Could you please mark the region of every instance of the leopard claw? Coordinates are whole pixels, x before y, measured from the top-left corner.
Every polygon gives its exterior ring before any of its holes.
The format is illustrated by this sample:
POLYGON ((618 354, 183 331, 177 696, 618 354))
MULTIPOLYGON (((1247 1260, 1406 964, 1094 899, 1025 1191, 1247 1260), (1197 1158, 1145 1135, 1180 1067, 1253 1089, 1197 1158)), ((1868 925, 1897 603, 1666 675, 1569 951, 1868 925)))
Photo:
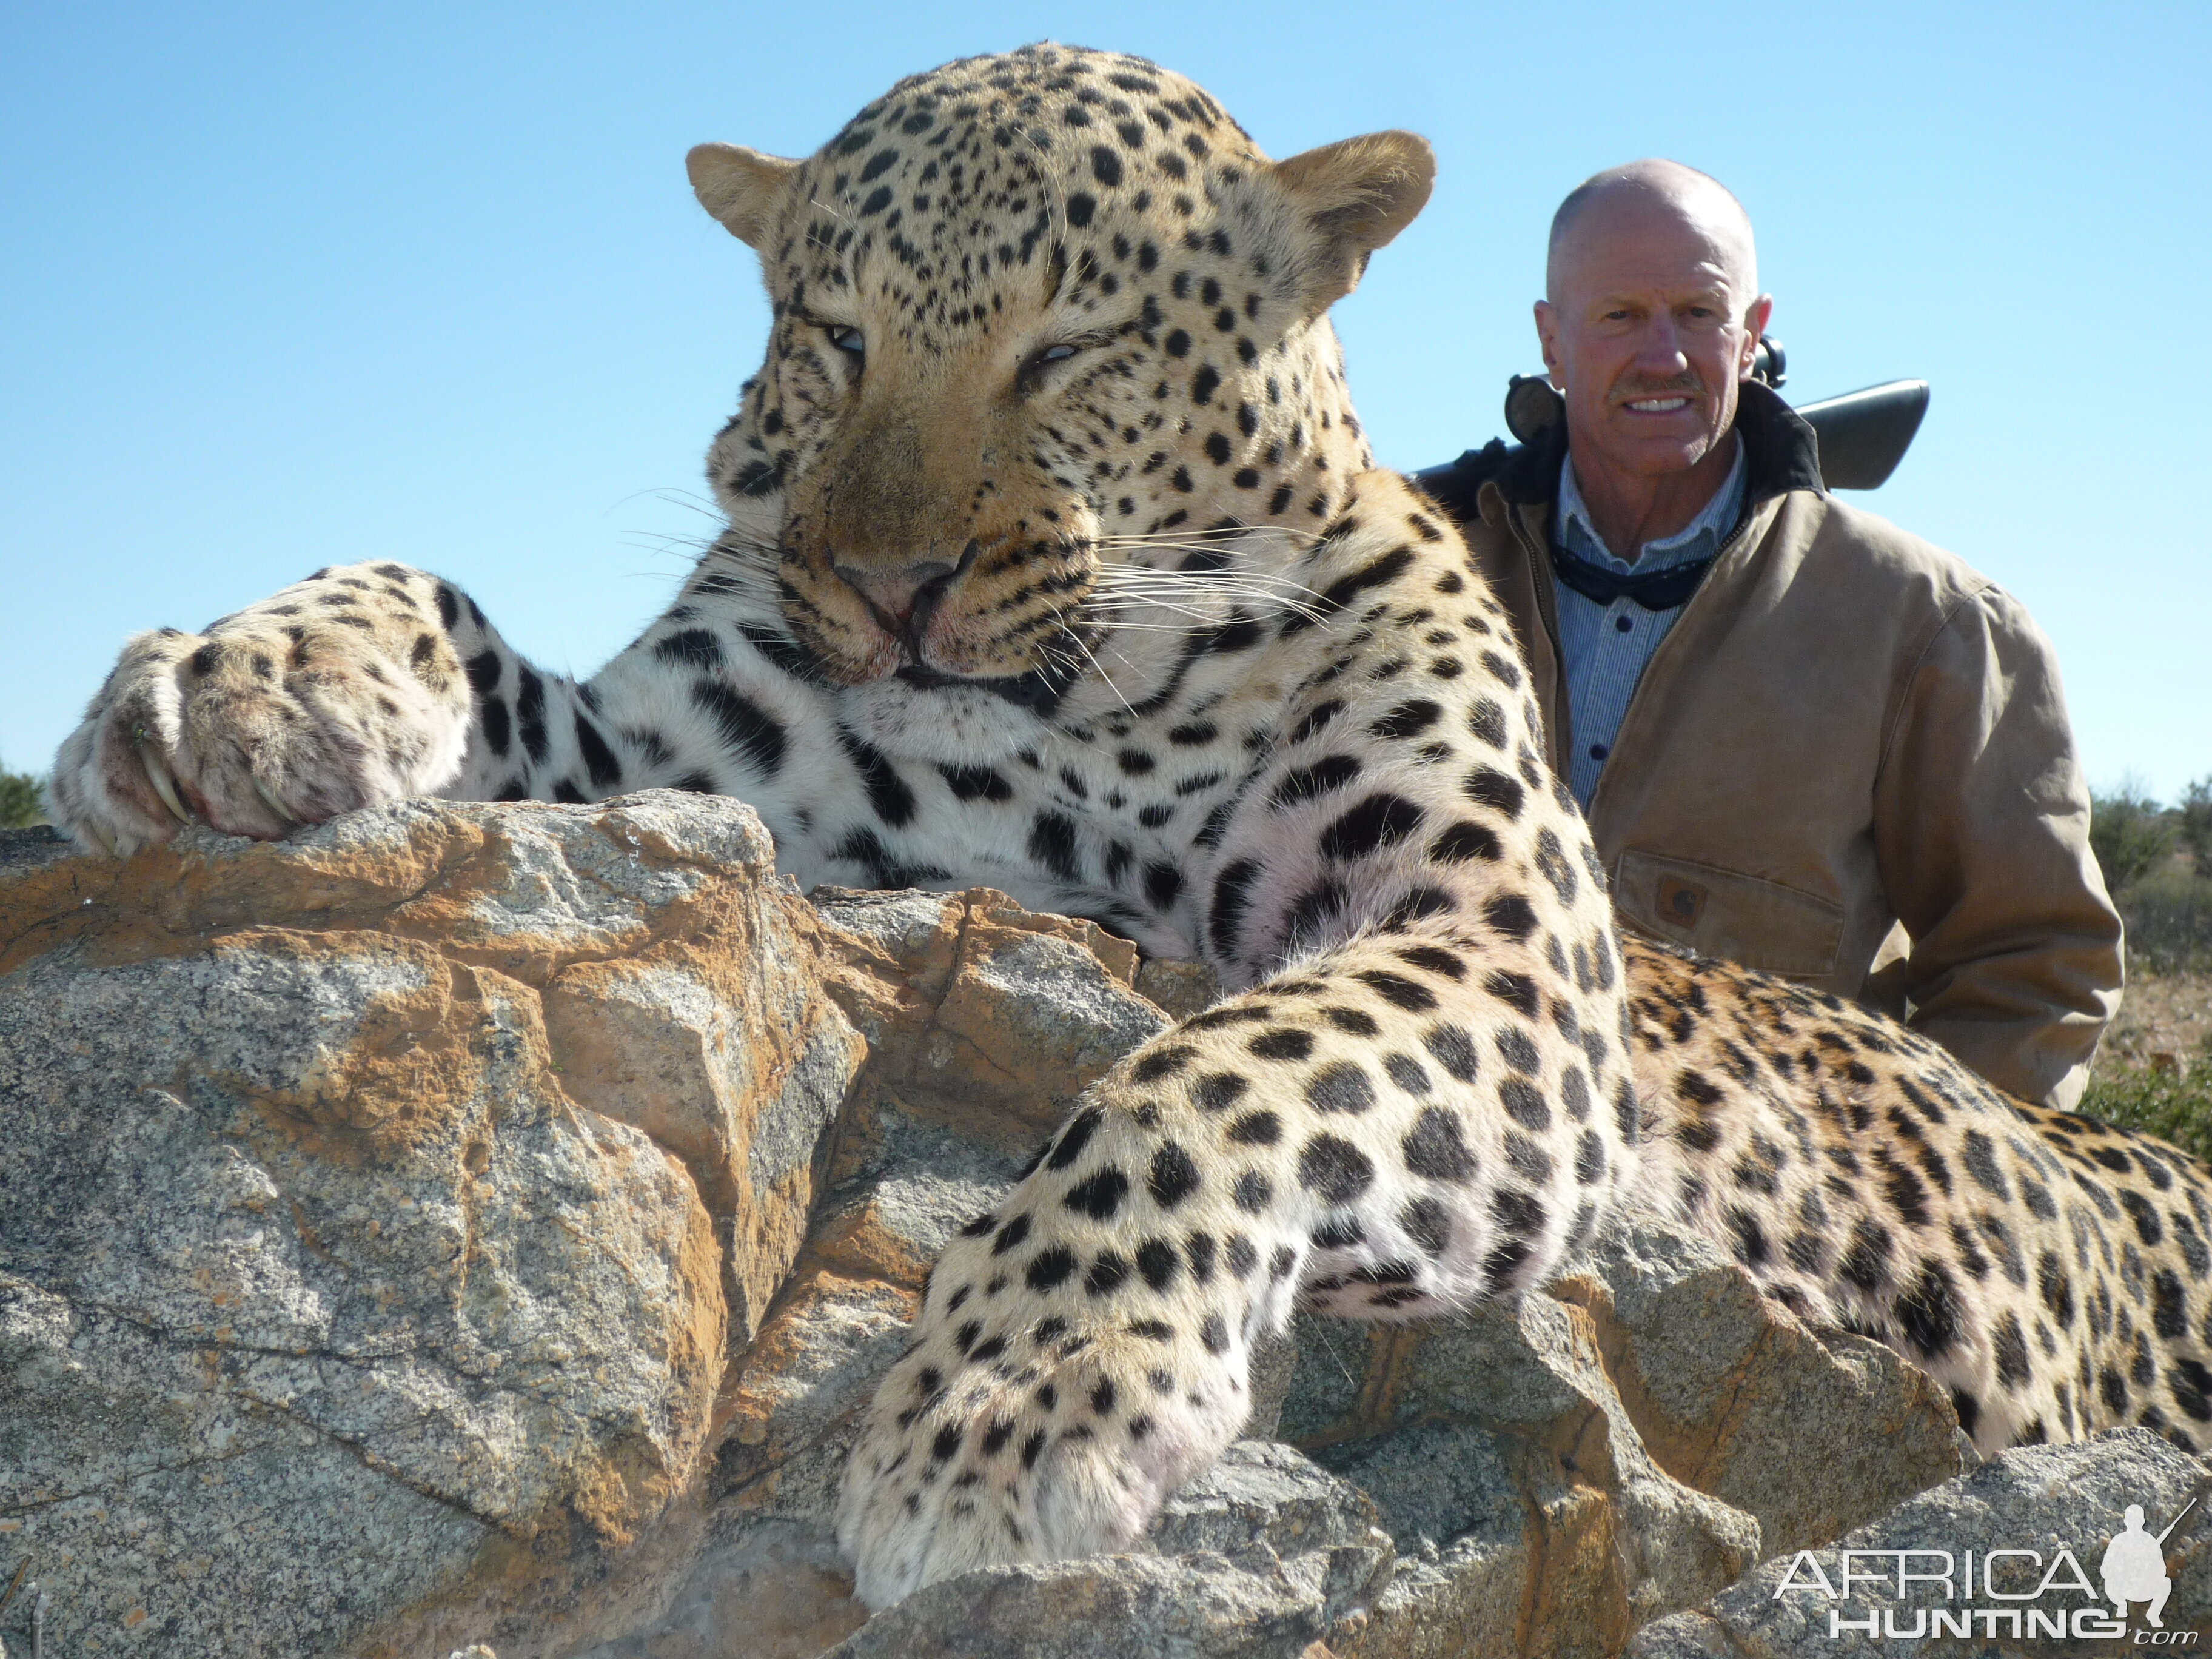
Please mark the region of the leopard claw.
POLYGON ((286 831, 297 827, 297 823, 270 789, 257 777, 252 781, 255 792, 265 806, 286 831))
POLYGON ((145 772, 167 807, 179 823, 191 824, 195 821, 180 799, 173 775, 157 748, 141 738, 135 746, 145 772))

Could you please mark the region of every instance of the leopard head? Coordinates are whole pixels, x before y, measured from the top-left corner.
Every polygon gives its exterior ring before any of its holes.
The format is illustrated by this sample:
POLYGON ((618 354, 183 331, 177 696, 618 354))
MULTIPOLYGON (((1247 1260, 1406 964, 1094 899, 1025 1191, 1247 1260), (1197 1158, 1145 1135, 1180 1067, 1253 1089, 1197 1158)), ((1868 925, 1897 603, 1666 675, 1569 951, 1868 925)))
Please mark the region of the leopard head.
POLYGON ((1426 202, 1434 171, 1429 146, 1407 132, 1375 133, 1271 162, 1203 89, 1142 59, 1048 45, 959 62, 901 82, 805 161, 713 143, 690 152, 690 180, 706 210, 760 256, 773 310, 767 360, 709 456, 709 473, 732 526, 718 552, 773 579, 783 622, 828 681, 878 690, 884 736, 980 696, 1045 714, 1098 696, 1127 702, 1164 672, 1188 628, 1164 627, 1160 617, 1213 618, 1251 592, 1249 563, 1310 544, 1371 459, 1344 387, 1340 351, 1325 313, 1426 202))

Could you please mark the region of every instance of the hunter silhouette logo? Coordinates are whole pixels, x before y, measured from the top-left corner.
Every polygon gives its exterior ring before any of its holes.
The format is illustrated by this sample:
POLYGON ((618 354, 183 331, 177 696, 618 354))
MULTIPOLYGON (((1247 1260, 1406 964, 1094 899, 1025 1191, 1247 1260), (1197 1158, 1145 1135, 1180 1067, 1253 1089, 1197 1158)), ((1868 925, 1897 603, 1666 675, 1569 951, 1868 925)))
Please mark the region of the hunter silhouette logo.
POLYGON ((2144 1528, 2144 1512, 2141 1505, 2129 1505, 2124 1513, 2124 1530, 2110 1540, 2100 1569, 2107 1595, 2123 1621, 2128 1617, 2130 1602, 2148 1601, 2145 1617, 2152 1628, 2163 1629, 2162 1612, 2172 1586, 2166 1572, 2163 1551, 2165 1540, 2197 1502, 2193 1499, 2166 1529, 2153 1538, 2144 1528))

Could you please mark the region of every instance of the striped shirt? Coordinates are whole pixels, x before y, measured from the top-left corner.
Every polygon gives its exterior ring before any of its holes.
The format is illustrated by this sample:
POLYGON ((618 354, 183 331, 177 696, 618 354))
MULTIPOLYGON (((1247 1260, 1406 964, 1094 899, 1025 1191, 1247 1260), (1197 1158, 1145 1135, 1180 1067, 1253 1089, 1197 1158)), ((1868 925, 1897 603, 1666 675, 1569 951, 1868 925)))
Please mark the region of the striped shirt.
MULTIPOLYGON (((1558 588, 1559 621, 1574 744, 1568 782, 1576 799, 1586 812, 1642 673, 1683 610, 1648 611, 1626 595, 1605 605, 1560 584, 1558 588)), ((1745 495, 1746 461, 1741 441, 1727 478, 1698 516, 1676 536, 1644 544, 1633 564, 1615 556, 1597 534, 1576 481, 1571 456, 1561 464, 1555 534, 1570 552, 1626 575, 1713 557, 1738 520, 1745 495)))

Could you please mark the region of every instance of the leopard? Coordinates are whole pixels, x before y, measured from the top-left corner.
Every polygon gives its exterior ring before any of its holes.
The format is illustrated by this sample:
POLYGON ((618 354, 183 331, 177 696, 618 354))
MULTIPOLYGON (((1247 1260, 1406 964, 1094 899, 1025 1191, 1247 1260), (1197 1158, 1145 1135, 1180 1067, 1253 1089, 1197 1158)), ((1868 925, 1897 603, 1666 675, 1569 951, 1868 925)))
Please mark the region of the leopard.
POLYGON ((2212 1431, 2212 1220, 2203 1165, 2152 1137, 2004 1097, 1924 1036, 1844 999, 1624 933, 1577 803, 1553 771, 1520 646, 1449 518, 1371 453, 1328 313, 1428 202, 1435 157, 1416 134, 1373 132, 1274 161, 1196 83, 1139 57, 1042 43, 903 79, 805 160, 708 143, 686 161, 699 203, 758 257, 771 308, 765 358, 707 456, 722 525, 665 613, 587 680, 547 672, 519 655, 461 586, 396 560, 331 568, 204 628, 135 636, 57 757, 52 816, 87 848, 124 857, 196 824, 259 839, 409 796, 582 803, 653 787, 738 796, 769 829, 781 869, 805 887, 994 887, 1034 908, 1090 918, 1151 953, 1210 962, 1220 998, 1139 1045, 1090 1086, 1005 1197, 950 1239, 855 1433, 836 1518, 860 1598, 877 1607, 963 1571, 1121 1549, 1247 1423, 1254 1349, 1300 1308, 1355 1320, 1414 1321, 1522 1296, 1554 1279, 1612 1217, 1643 1210, 1701 1233, 1796 1318, 1885 1341, 1936 1380, 1980 1452, 2140 1423, 2192 1449, 2212 1431))

